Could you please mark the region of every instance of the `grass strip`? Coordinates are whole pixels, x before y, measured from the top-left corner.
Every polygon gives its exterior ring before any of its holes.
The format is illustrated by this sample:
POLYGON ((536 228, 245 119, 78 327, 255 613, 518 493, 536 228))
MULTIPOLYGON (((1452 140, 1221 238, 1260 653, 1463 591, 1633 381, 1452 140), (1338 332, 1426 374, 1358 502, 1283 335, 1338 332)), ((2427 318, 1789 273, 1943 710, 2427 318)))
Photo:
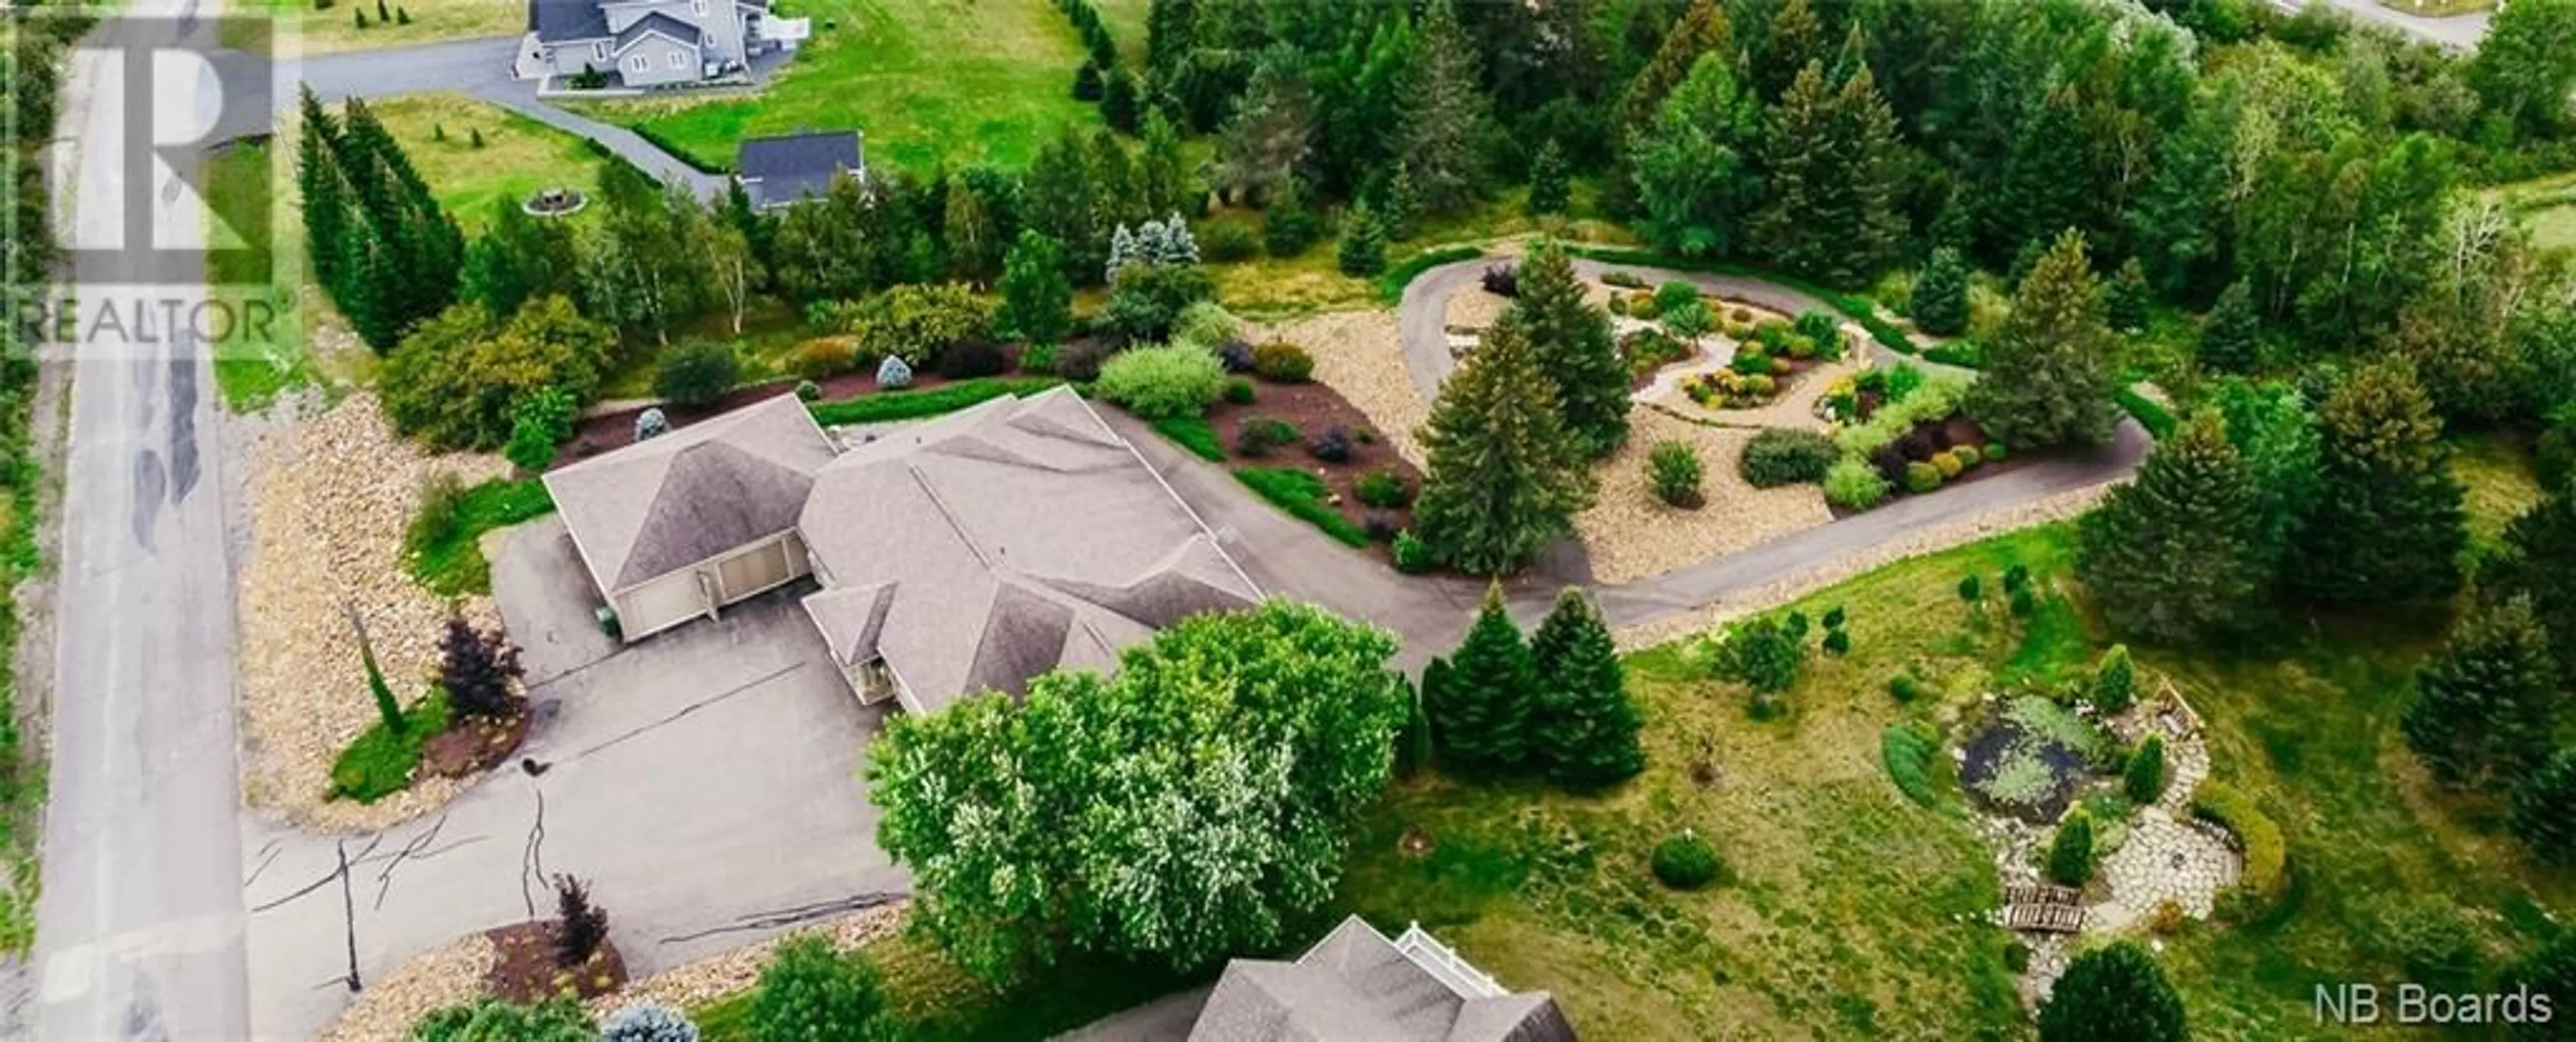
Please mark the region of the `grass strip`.
POLYGON ((883 391, 847 400, 812 404, 810 408, 816 420, 827 427, 908 420, 952 412, 1004 396, 1026 396, 1063 384, 1062 380, 1050 377, 987 377, 960 381, 917 390, 883 391))
POLYGON ((1485 254, 1480 247, 1469 245, 1452 245, 1430 248, 1417 253, 1383 273, 1376 282, 1376 293, 1383 302, 1391 304, 1400 300, 1407 285, 1429 269, 1453 263, 1480 258, 1485 254))
POLYGON ((1150 425, 1157 433, 1200 458, 1212 462, 1223 462, 1225 454, 1214 428, 1202 417, 1173 417, 1151 421, 1150 425))
POLYGON ((415 581, 429 591, 445 596, 490 593, 490 567, 479 546, 484 533, 552 513, 556 507, 541 481, 533 479, 495 479, 469 487, 452 480, 433 484, 405 534, 405 562, 415 581))
POLYGON ((1369 541, 1367 533, 1326 503, 1331 491, 1321 479, 1302 470, 1286 468, 1243 468, 1233 472, 1238 479, 1282 511, 1316 526, 1334 539, 1354 547, 1365 547, 1369 541))
POLYGON ((2178 420, 2168 408, 2130 387, 2123 387, 2115 395, 2115 399, 2122 409, 2136 420, 2159 440, 2168 438, 2178 426, 2178 420))
POLYGON ((451 711, 445 689, 433 686, 427 694, 402 713, 403 725, 400 731, 391 730, 381 718, 355 739, 335 760, 331 773, 334 796, 368 804, 408 788, 428 738, 447 730, 451 711))

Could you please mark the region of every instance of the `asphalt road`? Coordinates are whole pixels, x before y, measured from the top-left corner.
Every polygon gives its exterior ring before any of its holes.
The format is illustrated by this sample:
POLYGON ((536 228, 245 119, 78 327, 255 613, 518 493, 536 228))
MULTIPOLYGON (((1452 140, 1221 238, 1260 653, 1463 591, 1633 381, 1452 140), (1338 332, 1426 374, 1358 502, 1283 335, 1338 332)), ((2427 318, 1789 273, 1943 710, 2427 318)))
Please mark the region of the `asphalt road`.
MULTIPOLYGON (((129 326, 85 335, 49 363, 75 366, 64 503, 58 658, 36 952, 38 1037, 51 1040, 237 1039, 248 1036, 232 681, 233 611, 211 369, 205 352, 188 338, 129 326)), ((202 246, 197 204, 171 185, 172 172, 125 148, 127 69, 92 50, 77 60, 59 130, 78 154, 69 178, 68 244, 89 249, 75 262, 73 289, 82 314, 203 301, 201 267, 154 264, 142 245, 187 252, 202 246)), ((202 86, 193 75, 164 75, 150 100, 159 126, 197 118, 202 86)), ((99 30, 102 41, 149 35, 131 16, 181 13, 181 0, 129 0, 122 15, 99 30)), ((167 162, 193 165, 193 154, 169 149, 167 162)))
MULTIPOLYGON (((2481 43, 2492 21, 2492 14, 2485 12, 2441 18, 2422 17, 2383 6, 2376 0, 2325 0, 2358 21, 2390 28, 2458 54, 2474 51, 2481 43)), ((2274 5, 2285 13, 2296 14, 2304 5, 2306 0, 2273 0, 2274 5)))

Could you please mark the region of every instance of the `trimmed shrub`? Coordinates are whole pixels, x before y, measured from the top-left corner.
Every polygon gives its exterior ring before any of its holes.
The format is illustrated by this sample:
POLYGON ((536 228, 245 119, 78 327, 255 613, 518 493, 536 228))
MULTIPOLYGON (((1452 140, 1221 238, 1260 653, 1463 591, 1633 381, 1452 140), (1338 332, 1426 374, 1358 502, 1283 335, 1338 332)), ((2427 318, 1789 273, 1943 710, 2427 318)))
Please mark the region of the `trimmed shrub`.
POLYGON ((740 378, 742 366, 739 354, 731 344, 700 340, 682 342, 665 352, 658 362, 654 386, 657 395, 675 404, 694 407, 713 404, 733 388, 740 378))
POLYGON ((1647 459, 1647 475, 1649 486, 1658 499, 1669 505, 1685 508, 1696 508, 1705 502, 1702 490, 1703 469, 1697 453, 1689 444, 1678 441, 1662 441, 1653 446, 1647 459))
POLYGON ((1932 492, 1941 486, 1943 478, 1942 471, 1934 464, 1923 462, 1916 462, 1907 464, 1904 482, 1908 491, 1919 494, 1932 492))
POLYGON ((1250 344, 1238 338, 1232 338, 1221 343, 1214 349, 1225 370, 1232 375, 1254 372, 1254 349, 1250 344))
POLYGON ((1372 542, 1383 542, 1393 540, 1399 531, 1396 520, 1391 514, 1378 510, 1371 510, 1364 513, 1362 527, 1372 542))
POLYGON ((1614 269, 1606 272, 1601 276, 1601 281, 1607 285, 1624 289, 1644 289, 1646 284, 1643 278, 1634 272, 1623 269, 1614 269))
POLYGON ((799 380, 794 389, 794 393, 800 401, 809 402, 819 401, 824 394, 821 385, 812 380, 799 380))
POLYGON ((1828 653, 1838 657, 1848 654, 1851 647, 1851 641, 1847 630, 1839 629, 1829 629, 1821 641, 1821 647, 1828 653))
POLYGON ((1829 630, 1843 629, 1847 621, 1847 611, 1842 605, 1835 605, 1827 610, 1821 620, 1824 627, 1829 630))
POLYGON ((1240 324, 1234 316, 1213 301, 1198 301, 1182 309, 1173 322, 1170 339, 1173 344, 1186 344, 1214 352, 1227 343, 1239 341, 1240 324))
POLYGON ((611 1013, 600 1025, 600 1042, 699 1042, 700 1030, 680 1011, 664 1006, 647 1002, 627 1004, 611 1013))
POLYGON ((2248 796, 2215 779, 2203 781, 2193 794, 2192 809, 2196 816, 2220 825, 2235 837, 2245 857, 2239 885, 2259 906, 2278 896, 2286 877, 2286 845, 2278 827, 2248 796))
POLYGON ((1229 403, 1247 405, 1256 401, 1257 393, 1251 381, 1238 378, 1232 378, 1225 381, 1222 398, 1229 403))
POLYGON ((1412 500, 1412 491, 1403 478, 1391 471, 1380 470, 1363 475, 1356 481, 1355 490, 1358 499, 1366 506, 1383 509, 1401 508, 1412 500))
POLYGON ((1687 891, 1698 890, 1715 881, 1721 872, 1719 856, 1713 845, 1694 831, 1688 829, 1664 840, 1655 847, 1650 858, 1651 871, 1659 881, 1671 888, 1687 891))
MULTIPOLYGON (((2124 645, 2115 645, 2103 653, 2097 663, 2088 689, 2088 699, 2097 711, 2105 715, 2115 715, 2128 709, 2135 701, 2135 683, 2134 668, 2130 654, 2124 645)), ((2008 572, 2007 586, 2017 597, 2027 594, 2027 578, 2018 583, 2012 581, 2008 572)))
POLYGON ((1984 448, 1982 454, 1984 459, 1988 462, 2002 462, 2008 457, 2007 447, 2001 442, 1990 442, 1984 448))
POLYGON ((1317 434, 1308 441, 1307 448, 1310 455, 1323 462, 1336 464, 1348 462, 1353 454, 1352 439, 1347 431, 1335 426, 1317 434))
POLYGON ((1899 724, 1887 727, 1882 733, 1882 762, 1892 781, 1910 801, 1927 808, 1936 807, 1940 801, 1933 779, 1940 750, 1938 736, 1929 726, 1921 724, 1899 724))
POLYGON ((910 386, 913 381, 913 371, 911 366, 900 357, 889 354, 883 358, 877 370, 876 379, 877 386, 882 390, 896 390, 910 386))
POLYGON ((1428 545, 1408 529, 1397 534, 1391 545, 1393 563, 1398 570, 1407 574, 1418 574, 1430 570, 1433 564, 1432 556, 1428 545))
POLYGON ((1253 371, 1262 378, 1277 383, 1305 383, 1311 378, 1314 362, 1312 356, 1302 347, 1283 341, 1270 341, 1255 347, 1253 353, 1253 371))
POLYGON ((2090 816, 2080 808, 2068 814, 2058 827, 2047 855, 2046 870, 2050 880, 2065 886, 2082 887, 2091 879, 2095 868, 2094 851, 2094 828, 2090 816))
POLYGON ((1236 449, 1239 454, 1255 458, 1265 457, 1275 449, 1298 442, 1302 434, 1294 424, 1276 418, 1262 417, 1246 421, 1238 432, 1236 449))
POLYGON ((1746 446, 1739 459, 1739 474, 1757 489, 1821 481, 1841 457, 1833 442, 1822 434, 1801 430, 1770 428, 1758 433, 1746 446))
POLYGON ((1000 375, 1009 369, 1009 361, 1001 345, 987 340, 970 338, 954 342, 941 349, 936 355, 935 370, 943 377, 954 380, 1000 375))
POLYGON ((1959 445, 1947 451, 1958 462, 1962 469, 1972 469, 1982 463, 1984 458, 1982 453, 1975 445, 1959 445))
POLYGON ((1945 480, 1957 477, 1966 468, 1956 455, 1947 450, 1933 455, 1929 461, 1945 480))
POLYGON ((1888 684, 1888 689, 1892 698, 1901 703, 1910 703, 1921 700, 1928 693, 1922 681, 1908 672, 1891 678, 1888 684))
POLYGON ((1139 417, 1155 419, 1200 415, 1223 394, 1226 378, 1217 357, 1200 347, 1184 344, 1126 350, 1104 363, 1093 389, 1101 398, 1123 406, 1139 417))
POLYGON ((2017 618, 2029 618, 2036 610, 2036 601, 2031 592, 2025 589, 2013 591, 2010 596, 2008 606, 2010 613, 2017 618))
POLYGON ((645 440, 670 432, 671 426, 666 415, 657 407, 648 407, 637 414, 634 424, 634 440, 639 441, 645 440))
POLYGON ((855 310, 856 328, 863 352, 875 357, 901 357, 908 366, 918 367, 929 362, 940 350, 960 340, 984 336, 989 330, 998 304, 962 284, 902 284, 868 299, 855 310))
POLYGON ((782 942, 762 972, 750 1006, 751 1036, 761 1042, 839 1038, 861 1039, 883 1037, 884 1000, 878 975, 866 961, 841 955, 821 938, 803 937, 782 942))
POLYGON ((1827 469, 1823 481, 1823 490, 1828 502, 1848 510, 1865 511, 1881 504, 1888 495, 1889 485, 1876 469, 1863 459, 1846 455, 1827 469))
POLYGON ((1668 314, 1676 309, 1694 305, 1703 305, 1701 292, 1693 284, 1682 281, 1669 281, 1655 288, 1653 297, 1657 314, 1668 314))
POLYGON ((819 380, 851 371, 858 364, 856 340, 841 338, 815 338, 800 344, 790 362, 790 370, 803 377, 819 380))
POLYGON ((2023 942, 2016 940, 2007 944, 2003 954, 2003 963, 2008 971, 2015 974, 2026 973, 2029 967, 2032 954, 2031 948, 2023 942))
POLYGON ((1196 232, 1202 257, 1210 262, 1229 263, 1247 260, 1261 252, 1262 246, 1259 234, 1247 224, 1234 221, 1213 221, 1202 225, 1196 232))
POLYGON ((2123 771, 2124 790, 2131 802, 2142 806, 2155 803, 2163 794, 2167 784, 2165 748, 2161 735, 2149 735, 2131 756, 2123 771))
POLYGON ((1805 657, 1801 628, 1769 615, 1739 622, 1729 627, 1711 662, 1712 673, 1719 678, 1745 684, 1759 695, 1767 695, 1787 690, 1796 684, 1805 657))
POLYGON ((1975 574, 1971 574, 1962 578, 1957 587, 1957 594, 1964 603, 1975 604, 1981 602, 1983 589, 1981 577, 1975 574))
POLYGON ((2190 1037, 2185 1010, 2180 999, 2148 952, 2135 941, 2124 940, 2077 955, 2057 981, 2050 1000, 2037 1016, 2040 1042, 2183 1042, 2190 1037))

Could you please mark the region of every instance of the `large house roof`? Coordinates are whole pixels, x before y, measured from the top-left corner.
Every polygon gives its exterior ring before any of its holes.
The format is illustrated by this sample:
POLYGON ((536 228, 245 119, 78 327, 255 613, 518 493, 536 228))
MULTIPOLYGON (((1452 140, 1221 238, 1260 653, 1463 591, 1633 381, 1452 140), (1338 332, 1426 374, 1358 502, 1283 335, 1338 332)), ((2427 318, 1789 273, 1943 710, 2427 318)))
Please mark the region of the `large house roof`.
POLYGON ((528 0, 528 28, 540 41, 550 43, 578 40, 604 39, 610 36, 605 13, 599 0, 528 0))
POLYGON ((833 178, 843 172, 864 172, 862 135, 854 131, 829 131, 747 139, 741 143, 736 167, 756 205, 763 206, 796 202, 807 196, 822 196, 828 192, 833 178))
POLYGON ((1117 653, 1187 615, 1249 606, 1261 594, 1163 481, 1070 390, 1058 389, 1025 399, 1004 398, 895 432, 844 454, 817 474, 799 526, 829 588, 806 605, 836 659, 844 667, 881 659, 900 682, 910 708, 926 712, 987 689, 1020 695, 1031 677, 1058 668, 1114 669, 1117 653))
POLYGON ((834 457, 832 445, 797 398, 782 395, 546 474, 544 479, 599 589, 611 594, 795 527, 817 472, 834 457))
POLYGON ((616 36, 615 49, 621 53, 648 34, 658 34, 690 46, 699 46, 702 42, 702 33, 698 25, 685 22, 661 12, 653 12, 630 24, 616 36))
POLYGON ((1193 1026, 1189 1042, 1338 1042, 1355 1038, 1379 1042, 1574 1042, 1573 1029, 1546 993, 1513 993, 1452 983, 1457 972, 1434 969, 1449 953, 1410 931, 1404 941, 1392 941, 1353 915, 1296 961, 1238 960, 1228 965, 1193 1026))

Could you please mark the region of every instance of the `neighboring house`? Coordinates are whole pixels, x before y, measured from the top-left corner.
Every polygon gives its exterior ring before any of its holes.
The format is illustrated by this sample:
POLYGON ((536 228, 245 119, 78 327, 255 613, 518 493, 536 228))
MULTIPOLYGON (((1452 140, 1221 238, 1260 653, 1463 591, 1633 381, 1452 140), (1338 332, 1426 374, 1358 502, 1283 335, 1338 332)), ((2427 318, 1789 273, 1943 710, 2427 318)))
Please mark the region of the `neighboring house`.
POLYGON ((1188 1035, 1189 1042, 1572 1042, 1576 1036, 1560 1008, 1545 992, 1511 993, 1415 925, 1392 941, 1357 916, 1351 916, 1294 962, 1239 959, 1228 964, 1188 1035))
POLYGON ((591 70, 609 76, 613 84, 633 88, 694 84, 743 71, 753 58, 774 51, 791 51, 810 34, 810 20, 774 18, 766 0, 528 0, 528 29, 514 67, 519 79, 570 78, 591 70))
POLYGON ((1031 677, 1061 667, 1114 670, 1119 652, 1189 614, 1254 606, 1262 594, 1161 478, 1071 390, 1061 388, 1024 399, 1005 398, 906 427, 840 455, 800 401, 784 395, 550 472, 544 478, 594 584, 616 612, 626 641, 637 640, 811 574, 824 587, 803 602, 842 675, 864 701, 898 700, 908 710, 925 713, 986 689, 1021 695, 1031 677))
POLYGON ((740 147, 736 171, 755 209, 776 210, 828 193, 834 178, 844 174, 864 180, 866 173, 862 135, 856 131, 810 132, 784 136, 746 139, 740 147))

